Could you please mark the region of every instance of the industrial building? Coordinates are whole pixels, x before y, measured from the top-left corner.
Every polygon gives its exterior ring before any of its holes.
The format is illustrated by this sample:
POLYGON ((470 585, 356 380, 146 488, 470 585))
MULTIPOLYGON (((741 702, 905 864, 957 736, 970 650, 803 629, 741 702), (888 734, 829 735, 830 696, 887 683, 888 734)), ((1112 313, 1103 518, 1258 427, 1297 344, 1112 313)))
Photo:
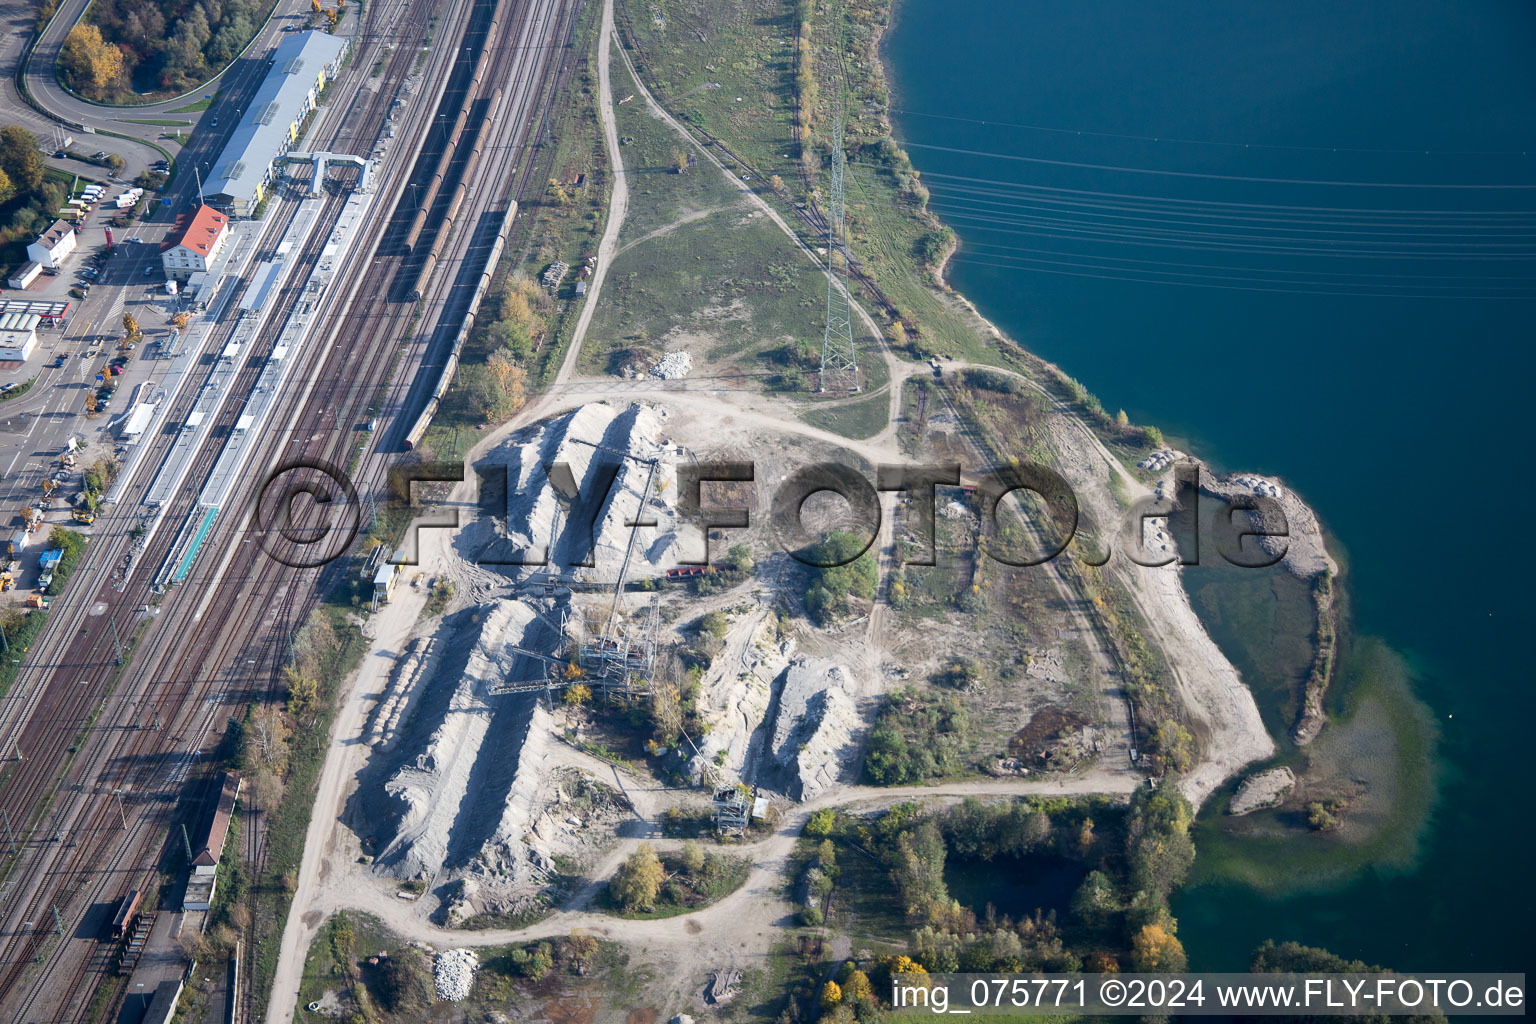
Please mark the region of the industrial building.
POLYGON ((277 47, 269 71, 215 165, 206 187, 206 202, 235 216, 250 216, 267 193, 277 172, 277 163, 296 143, 304 120, 317 104, 319 92, 340 69, 348 46, 347 40, 316 31, 291 35, 277 47))
POLYGON ((28 260, 39 264, 46 269, 55 270, 59 269, 64 258, 76 249, 77 242, 74 227, 65 220, 55 220, 27 249, 28 260))
POLYGON ((177 224, 163 242, 161 255, 163 268, 168 279, 184 282, 194 273, 207 272, 229 233, 229 217, 210 206, 202 205, 192 217, 179 219, 177 224))
POLYGON ((36 331, 41 317, 34 313, 24 312, 0 313, 0 362, 23 362, 30 357, 38 342, 36 331))
POLYGON ((218 868, 241 787, 241 777, 235 772, 226 772, 223 777, 218 801, 214 806, 200 844, 194 848, 183 906, 186 911, 211 909, 216 885, 218 868))

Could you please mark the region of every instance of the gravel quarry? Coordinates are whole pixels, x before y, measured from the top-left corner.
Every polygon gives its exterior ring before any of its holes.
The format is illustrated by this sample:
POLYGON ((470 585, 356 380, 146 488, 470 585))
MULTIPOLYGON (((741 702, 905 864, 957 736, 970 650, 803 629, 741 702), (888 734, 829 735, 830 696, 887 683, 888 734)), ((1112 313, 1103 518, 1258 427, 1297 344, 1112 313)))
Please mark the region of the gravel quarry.
POLYGON ((443 571, 469 598, 403 644, 364 729, 371 753, 349 804, 348 820, 370 854, 372 873, 435 895, 449 920, 521 911, 538 899, 553 873, 556 856, 588 861, 612 829, 600 828, 623 814, 623 798, 594 798, 598 784, 550 761, 556 726, 536 693, 493 693, 499 684, 543 681, 546 664, 513 648, 554 654, 562 643, 561 624, 577 609, 572 594, 614 580, 628 555, 630 579, 658 576, 677 562, 675 460, 680 450, 661 440, 664 415, 646 406, 591 403, 512 435, 477 459, 480 514, 452 538, 451 550, 462 562, 443 571), (485 569, 504 580, 488 593, 485 569), (641 518, 657 523, 641 532, 628 525, 641 518))
POLYGON ((632 577, 656 575, 679 562, 679 535, 672 502, 679 449, 663 440, 664 413, 635 403, 621 408, 602 403, 590 403, 512 435, 474 462, 480 483, 479 514, 457 534, 453 546, 458 557, 522 580, 534 575, 587 582, 613 582, 629 550, 632 536, 637 534, 632 577), (637 530, 628 523, 654 520, 658 525, 637 530))

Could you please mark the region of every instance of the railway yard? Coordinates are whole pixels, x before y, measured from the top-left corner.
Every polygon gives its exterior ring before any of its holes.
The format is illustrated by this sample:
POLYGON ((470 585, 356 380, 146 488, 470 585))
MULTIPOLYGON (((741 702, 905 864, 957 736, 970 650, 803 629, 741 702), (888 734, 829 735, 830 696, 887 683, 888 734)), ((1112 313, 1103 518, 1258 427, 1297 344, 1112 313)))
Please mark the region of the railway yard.
MULTIPOLYGON (((155 884, 165 850, 184 846, 184 826, 196 833, 218 784, 202 767, 244 706, 273 696, 293 633, 315 602, 320 568, 276 563, 254 541, 250 516, 274 465, 352 465, 359 490, 373 489, 405 433, 362 429, 377 417, 392 425, 418 417, 447 361, 477 282, 492 264, 530 162, 517 158, 548 105, 574 10, 562 0, 520 3, 465 0, 438 6, 383 1, 369 7, 345 72, 330 87, 304 142, 309 150, 362 156, 317 181, 298 163, 276 185, 245 266, 231 266, 214 301, 225 314, 198 319, 182 344, 195 353, 125 463, 89 533, 89 554, 51 611, 49 626, 26 655, 0 710, 0 731, 10 752, 0 783, 7 842, 0 920, 0 1015, 11 1021, 97 1019, 131 994, 148 999, 160 981, 180 975, 181 949, 162 921, 136 973, 122 973, 97 936, 128 894, 155 884), (239 309, 257 261, 281 259, 282 272, 256 308, 239 309), (401 260, 403 227, 415 220, 416 254, 401 260), (453 185, 419 200, 418 182, 446 179, 453 185)), ((251 863, 262 864, 262 836, 255 828, 242 837, 251 863)))

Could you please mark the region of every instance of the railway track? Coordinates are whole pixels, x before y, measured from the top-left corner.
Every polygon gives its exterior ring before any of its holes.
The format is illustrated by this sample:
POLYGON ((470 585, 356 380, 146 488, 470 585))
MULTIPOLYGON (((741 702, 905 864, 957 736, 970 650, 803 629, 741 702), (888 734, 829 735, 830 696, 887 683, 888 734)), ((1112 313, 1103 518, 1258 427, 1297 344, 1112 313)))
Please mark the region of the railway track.
MULTIPOLYGON (((40 911, 46 908, 61 922, 89 885, 87 908, 122 874, 116 869, 148 828, 147 817, 137 817, 125 844, 120 840, 104 850, 110 829, 108 815, 118 816, 123 807, 104 786, 130 793, 155 788, 153 775, 167 756, 177 760, 167 780, 173 786, 187 782, 192 753, 181 749, 185 722, 172 712, 198 700, 211 678, 188 670, 190 658, 209 659, 216 664, 230 656, 242 641, 235 633, 224 633, 205 648, 187 652, 159 690, 137 705, 134 726, 107 727, 126 735, 116 744, 101 744, 76 760, 67 778, 102 781, 96 786, 84 781, 67 784, 66 777, 45 771, 50 759, 72 753, 61 748, 71 739, 51 715, 33 716, 23 734, 36 751, 35 771, 21 771, 20 785, 4 789, 5 802, 46 799, 45 789, 56 781, 64 787, 53 799, 53 813, 35 841, 66 844, 62 850, 79 849, 81 853, 67 859, 90 867, 86 870, 54 872, 55 885, 38 884, 21 918, 23 932, 10 938, 3 955, 0 992, 10 992, 29 971, 50 934, 40 911)), ((28 980, 28 990, 17 1015, 20 1019, 49 986, 64 957, 47 960, 28 980)), ((145 566, 151 569, 172 552, 176 531, 164 529, 146 553, 145 566)), ((199 451, 189 479, 200 483, 212 469, 221 449, 210 444, 199 451)), ((226 402, 210 435, 215 438, 227 435, 241 412, 239 402, 226 402)), ((325 242, 325 232, 316 232, 299 256, 300 266, 314 264, 325 242)), ((124 595, 139 608, 149 603, 149 571, 124 595)), ((260 370, 255 364, 243 368, 232 393, 248 394, 260 370)), ((278 298, 279 308, 286 308, 302 288, 303 274, 294 274, 278 298)), ((276 317, 261 329, 257 344, 270 348, 282 326, 276 317)), ((156 650, 139 670, 150 677, 161 675, 156 650)), ((195 504, 190 488, 177 504, 183 514, 195 504)), ((99 632, 93 650, 102 646, 114 626, 99 632)), ((77 714, 91 714, 84 700, 71 702, 77 714)), ((106 654, 115 662, 118 639, 106 654)), ((340 197, 330 200, 331 213, 340 205, 340 197)), ((93 710, 104 710, 105 700, 93 710)))
MULTIPOLYGON (((58 906, 61 920, 82 916, 90 904, 74 906, 91 876, 98 878, 89 895, 100 895, 122 872, 118 868, 143 850, 143 840, 169 822, 164 814, 136 816, 131 829, 107 828, 110 819, 125 819, 116 801, 77 781, 63 791, 74 801, 55 800, 47 828, 36 827, 44 820, 43 811, 27 812, 48 805, 48 790, 68 779, 120 781, 130 789, 165 789, 165 781, 184 782, 197 755, 181 741, 184 728, 193 724, 184 708, 195 707, 217 674, 203 671, 191 661, 216 665, 231 661, 248 640, 232 630, 189 650, 176 666, 138 665, 134 673, 143 680, 159 674, 154 668, 172 668, 165 685, 146 684, 140 701, 120 701, 117 710, 131 709, 141 727, 117 726, 98 728, 95 734, 108 740, 72 759, 79 742, 70 742, 108 702, 100 699, 103 679, 61 687, 59 679, 92 669, 108 671, 117 659, 113 628, 127 641, 138 609, 147 605, 146 583, 127 588, 121 600, 109 601, 103 579, 128 547, 119 535, 108 556, 89 573, 84 569, 54 613, 67 621, 103 606, 108 628, 50 629, 29 657, 29 667, 53 673, 34 693, 7 702, 18 709, 7 724, 23 723, 18 739, 29 760, 12 763, 0 785, 0 803, 18 833, 18 853, 52 841, 51 835, 83 837, 59 841, 81 871, 57 866, 59 855, 10 863, 9 877, 24 877, 34 885, 27 903, 8 899, 0 958, 0 994, 13 998, 20 982, 28 982, 20 1000, 7 999, 16 1019, 27 1019, 43 993, 59 990, 49 982, 65 958, 55 957, 33 970, 33 962, 52 943, 52 908, 58 906), (172 764, 168 781, 164 765, 172 764)), ((137 561, 142 566, 156 566, 174 541, 174 531, 166 531, 137 561)), ((413 47, 397 47, 389 77, 403 78, 415 56, 413 47)), ((379 89, 368 109, 380 120, 392 90, 379 89)), ((205 476, 217 451, 204 450, 190 479, 205 476)), ((248 365, 231 393, 248 393, 257 369, 248 365)), ((316 258, 327 231, 320 230, 301 260, 316 258)), ((239 413, 230 402, 220 416, 226 428, 239 413)), ((283 651, 272 651, 271 676, 276 676, 283 651)), ((275 338, 276 325, 262 332, 268 340, 275 338)), ((54 1014, 52 1019, 71 1019, 69 1014, 54 1014)), ((423 28, 424 10, 415 25, 423 28)))
MULTIPOLYGON (((84 837, 53 871, 39 863, 46 876, 14 919, 37 922, 36 911, 61 903, 60 916, 74 925, 97 896, 116 896, 134 870, 143 870, 146 850, 165 845, 172 817, 158 805, 177 796, 176 780, 185 783, 218 714, 276 694, 289 631, 314 601, 317 571, 273 567, 233 515, 216 528, 209 548, 228 551, 212 593, 179 587, 161 604, 159 629, 186 629, 178 643, 139 653, 128 674, 140 683, 131 702, 120 694, 117 707, 130 709, 138 725, 94 730, 98 742, 67 770, 72 778, 97 781, 89 793, 80 782, 70 809, 54 819, 79 823, 74 834, 84 837), (120 781, 138 797, 128 829, 120 828, 119 804, 102 787, 120 781)), ((357 422, 372 402, 397 405, 409 386, 409 373, 388 384, 388 371, 414 316, 414 304, 403 303, 398 310, 347 319, 311 371, 308 400, 293 412, 288 428, 267 439, 257 459, 299 454, 344 464, 354 440, 344 425, 357 422)), ((52 948, 51 932, 35 927, 6 935, 0 991, 9 997, 24 978, 29 985, 20 1005, 8 999, 11 1019, 27 1019, 69 958, 51 955, 31 973, 32 961, 52 948)), ((53 686, 75 666, 110 664, 114 657, 110 627, 53 638, 53 686)), ((173 541, 169 531, 138 558, 123 598, 105 611, 121 629, 133 622, 146 577, 173 541)), ((489 66, 512 77, 524 104, 531 103, 544 70, 542 61, 522 68, 518 53, 528 48, 525 40, 497 54, 489 66)), ((525 5, 509 23, 527 33, 569 13, 560 0, 525 5)), ((386 275, 366 273, 351 308, 374 309, 387 297, 386 275)), ((101 687, 85 686, 80 699, 68 703, 70 721, 84 727, 101 687)), ((73 612, 83 613, 102 582, 100 573, 71 587, 73 612)), ((65 729, 52 713, 53 733, 41 735, 37 762, 47 762, 65 729)), ((455 282, 447 277, 427 287, 426 305, 446 304, 455 282)), ((29 788, 15 787, 18 807, 41 796, 47 784, 40 771, 29 788)), ((478 194, 493 196, 510 186, 512 168, 504 166, 478 194)), ((360 489, 381 484, 385 462, 366 460, 360 489)), ((82 994, 50 1019, 79 1019, 88 1004, 82 994)), ((256 829, 247 829, 251 857, 265 856, 256 829)), ((50 692, 36 700, 55 711, 65 705, 50 692)), ((11 805, 9 779, 0 784, 0 806, 11 805)), ((395 48, 391 64, 415 53, 404 46, 395 48)), ((376 90, 380 109, 392 90, 376 90)), ((405 354, 419 356, 424 346, 417 342, 405 354)), ((238 415, 231 403, 222 420, 238 415)))

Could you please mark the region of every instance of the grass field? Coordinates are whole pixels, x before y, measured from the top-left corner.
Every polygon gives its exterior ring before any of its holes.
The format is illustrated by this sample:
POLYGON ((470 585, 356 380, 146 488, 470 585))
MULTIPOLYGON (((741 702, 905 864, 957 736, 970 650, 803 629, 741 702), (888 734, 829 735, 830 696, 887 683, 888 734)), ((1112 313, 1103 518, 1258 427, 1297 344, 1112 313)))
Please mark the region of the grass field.
POLYGON ((835 432, 854 439, 864 439, 879 433, 888 423, 888 395, 882 390, 865 398, 831 405, 814 406, 800 410, 800 418, 810 425, 835 432))
MULTIPOLYGON (((617 62, 613 71, 617 124, 630 194, 619 254, 607 273, 599 309, 581 359, 584 373, 616 373, 632 362, 642 367, 665 351, 685 349, 694 357, 694 376, 720 374, 769 389, 810 393, 825 324, 826 278, 822 270, 721 172, 687 145, 685 139, 648 109, 627 69, 617 62)), ((856 415, 846 411, 818 413, 823 422, 851 436, 867 436, 884 426, 884 404, 861 401, 856 415)), ((861 336, 857 341, 866 375, 865 391, 881 387, 889 375, 877 355, 879 339, 861 336)))
POLYGON ((170 109, 168 113, 176 114, 200 112, 206 110, 217 101, 220 94, 216 92, 187 105, 170 109))
POLYGON ((687 215, 741 205, 742 197, 710 165, 694 163, 679 174, 678 163, 694 155, 693 150, 670 126, 653 115, 635 88, 634 82, 623 62, 616 57, 611 71, 617 129, 629 192, 629 206, 619 240, 622 247, 687 215))
MULTIPOLYGON (((976 362, 1009 363, 1012 352, 998 349, 954 296, 937 287, 916 253, 919 241, 941 225, 923 210, 919 193, 902 187, 911 174, 904 155, 890 142, 885 79, 873 47, 885 21, 888 0, 818 1, 811 6, 815 76, 820 89, 807 160, 802 164, 795 132, 795 1, 781 0, 748 8, 722 0, 621 0, 621 22, 635 49, 637 65, 660 101, 679 118, 716 138, 757 178, 779 175, 787 186, 774 200, 797 230, 810 231, 794 210, 795 201, 817 205, 825 176, 827 138, 837 99, 844 98, 848 238, 854 261, 878 284, 879 296, 867 291, 863 298, 873 314, 902 321, 919 350, 951 354, 976 362), (711 58, 701 65, 696 56, 702 46, 711 58)), ((808 244, 819 244, 813 234, 805 235, 808 244)))
POLYGON ((668 0, 620 3, 617 13, 623 35, 636 44, 634 55, 640 73, 673 114, 723 139, 766 174, 792 175, 799 149, 794 142, 794 4, 787 1, 745 4, 716 0, 668 0))

